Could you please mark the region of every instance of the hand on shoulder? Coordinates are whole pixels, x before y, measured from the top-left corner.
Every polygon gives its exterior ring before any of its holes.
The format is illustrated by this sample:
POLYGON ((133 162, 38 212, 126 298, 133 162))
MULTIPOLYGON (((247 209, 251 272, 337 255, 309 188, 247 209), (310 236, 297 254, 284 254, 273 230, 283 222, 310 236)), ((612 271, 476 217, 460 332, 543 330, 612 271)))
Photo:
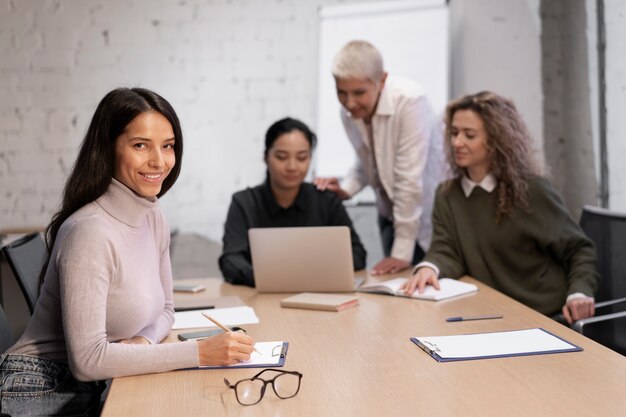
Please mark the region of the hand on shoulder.
POLYGON ((341 188, 338 179, 335 177, 318 177, 314 179, 313 183, 319 191, 323 191, 327 190, 336 193, 338 197, 342 200, 348 199, 350 197, 346 191, 341 188))

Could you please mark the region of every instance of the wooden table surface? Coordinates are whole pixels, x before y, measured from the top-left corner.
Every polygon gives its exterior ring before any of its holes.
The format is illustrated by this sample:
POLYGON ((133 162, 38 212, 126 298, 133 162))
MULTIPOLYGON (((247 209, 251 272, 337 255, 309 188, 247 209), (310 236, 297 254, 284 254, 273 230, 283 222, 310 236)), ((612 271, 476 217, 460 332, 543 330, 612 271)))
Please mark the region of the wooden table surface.
POLYGON ((360 293, 360 306, 337 313, 323 311, 280 308, 280 300, 288 294, 258 294, 254 289, 229 285, 220 278, 176 280, 176 283, 204 283, 208 290, 197 294, 176 294, 176 302, 187 303, 221 295, 236 295, 255 309, 261 323, 244 326, 257 341, 285 340, 291 343, 284 369, 298 371, 304 374, 300 391, 295 398, 279 400, 270 389, 259 404, 245 407, 236 403, 234 392, 223 385, 224 376, 233 381, 253 376, 258 369, 196 370, 118 378, 113 381, 102 416, 277 416, 507 416, 626 416, 626 358, 592 341, 484 285, 470 278, 463 278, 480 286, 478 293, 438 302, 424 301, 382 295, 360 293), (541 327, 583 348, 582 352, 441 363, 437 362, 410 341, 410 337, 523 329, 541 327), (448 323, 446 317, 492 314, 504 314, 504 319, 448 323))

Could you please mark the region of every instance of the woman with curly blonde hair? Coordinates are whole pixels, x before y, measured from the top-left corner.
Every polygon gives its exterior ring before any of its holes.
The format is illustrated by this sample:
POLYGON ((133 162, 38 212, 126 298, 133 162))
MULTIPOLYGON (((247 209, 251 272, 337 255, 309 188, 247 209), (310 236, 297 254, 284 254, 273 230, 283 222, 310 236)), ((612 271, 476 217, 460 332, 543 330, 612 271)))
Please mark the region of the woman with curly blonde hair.
POLYGON ((472 95, 467 95, 449 103, 446 112, 446 149, 455 177, 438 188, 433 214, 433 242, 423 262, 419 263, 404 288, 406 293, 422 292, 428 283, 439 289, 438 276, 455 278, 470 275, 540 312, 548 315, 563 314, 568 323, 594 315, 594 295, 599 277, 596 267, 596 256, 594 246, 570 216, 557 193, 546 179, 542 177, 531 155, 531 137, 513 102, 492 92, 482 92, 472 95))
MULTIPOLYGON (((531 152, 532 140, 524 122, 519 116, 515 107, 511 101, 490 92, 481 92, 474 95, 467 95, 450 103, 446 110, 445 121, 447 138, 452 138, 455 132, 451 122, 457 110, 473 110, 480 115, 482 119, 490 120, 484 126, 488 139, 486 144, 490 159, 491 172, 498 180, 498 202, 496 214, 496 221, 500 221, 501 216, 511 214, 512 207, 518 204, 528 210, 528 186, 526 180, 531 175, 540 175, 540 171, 532 157, 531 152)), ((465 173, 464 167, 455 164, 453 141, 447 141, 445 146, 447 157, 456 178, 462 178, 465 173)))

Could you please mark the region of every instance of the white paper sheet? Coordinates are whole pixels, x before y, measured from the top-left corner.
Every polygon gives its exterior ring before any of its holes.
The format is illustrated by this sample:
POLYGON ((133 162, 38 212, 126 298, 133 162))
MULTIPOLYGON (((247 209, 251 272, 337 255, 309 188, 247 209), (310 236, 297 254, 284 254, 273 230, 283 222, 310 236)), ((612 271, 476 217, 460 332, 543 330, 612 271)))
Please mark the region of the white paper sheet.
MULTIPOLYGON (((255 348, 260 352, 252 352, 250 360, 241 362, 240 363, 228 366, 229 367, 243 367, 257 365, 264 365, 271 366, 278 365, 281 359, 281 355, 284 341, 275 341, 273 342, 259 342, 255 343, 255 348)), ((200 366, 201 369, 212 368, 217 368, 212 366, 200 366)))
POLYGON ((257 324, 259 320, 253 308, 246 306, 239 307, 222 308, 203 310, 194 310, 175 313, 175 321, 172 329, 178 329, 201 328, 218 327, 202 315, 202 311, 214 318, 225 326, 248 324, 257 324))
POLYGON ((544 353, 580 350, 577 346, 571 344, 539 328, 530 329, 487 333, 429 337, 416 337, 417 340, 442 359, 471 359, 485 357, 521 355, 537 353, 544 353))

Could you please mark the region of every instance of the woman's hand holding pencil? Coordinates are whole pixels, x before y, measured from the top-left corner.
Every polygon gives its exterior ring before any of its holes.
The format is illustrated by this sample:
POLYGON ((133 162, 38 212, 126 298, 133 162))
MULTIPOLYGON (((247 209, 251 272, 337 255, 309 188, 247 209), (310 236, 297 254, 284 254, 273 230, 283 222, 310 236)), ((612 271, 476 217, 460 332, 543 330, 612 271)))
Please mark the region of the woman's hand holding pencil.
POLYGON ((254 345, 255 342, 253 338, 241 332, 233 332, 211 317, 203 313, 205 317, 224 330, 224 333, 219 334, 202 340, 197 341, 199 354, 199 361, 201 366, 214 365, 224 366, 236 364, 240 362, 249 360, 251 353, 255 350, 254 345))
MULTIPOLYGON (((226 332, 228 332, 232 333, 232 330, 228 328, 221 323, 217 320, 206 313, 202 311, 202 315, 209 320, 226 332)), ((260 353, 256 348, 253 348, 253 351, 260 353)))

